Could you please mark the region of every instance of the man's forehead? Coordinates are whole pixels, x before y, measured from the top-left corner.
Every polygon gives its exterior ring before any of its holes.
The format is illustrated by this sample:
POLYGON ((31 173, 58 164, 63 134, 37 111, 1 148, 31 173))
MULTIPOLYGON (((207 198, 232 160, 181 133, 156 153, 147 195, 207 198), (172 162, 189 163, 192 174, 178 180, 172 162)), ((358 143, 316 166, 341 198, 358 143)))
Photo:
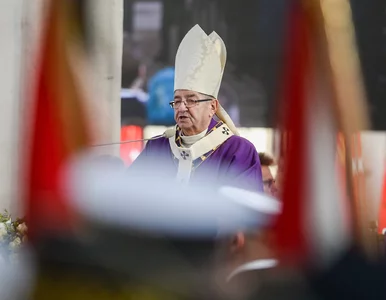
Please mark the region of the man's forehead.
POLYGON ((197 92, 189 90, 176 90, 174 93, 174 97, 177 98, 188 98, 199 97, 200 94, 197 92))

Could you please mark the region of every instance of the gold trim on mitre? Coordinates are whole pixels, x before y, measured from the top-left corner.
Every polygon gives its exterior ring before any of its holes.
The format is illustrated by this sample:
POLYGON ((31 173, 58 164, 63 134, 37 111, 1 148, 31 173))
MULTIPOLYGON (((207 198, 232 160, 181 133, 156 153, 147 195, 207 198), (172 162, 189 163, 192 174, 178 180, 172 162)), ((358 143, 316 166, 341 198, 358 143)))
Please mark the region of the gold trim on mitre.
MULTIPOLYGON (((227 55, 225 44, 219 35, 213 31, 209 36, 203 31, 201 27, 197 24, 187 33, 181 42, 177 51, 175 63, 175 71, 174 90, 192 90, 203 94, 212 96, 217 99, 226 63, 227 55)), ((228 114, 220 104, 215 115, 230 128, 235 135, 239 135, 236 127, 228 114)))

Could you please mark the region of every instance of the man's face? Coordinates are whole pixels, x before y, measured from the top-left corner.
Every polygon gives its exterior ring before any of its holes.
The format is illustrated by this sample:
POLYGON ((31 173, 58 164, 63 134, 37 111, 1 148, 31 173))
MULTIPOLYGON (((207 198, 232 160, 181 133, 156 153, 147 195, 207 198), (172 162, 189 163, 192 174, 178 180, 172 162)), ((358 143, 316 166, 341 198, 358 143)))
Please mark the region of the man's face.
POLYGON ((276 183, 272 175, 270 168, 267 166, 262 166, 262 173, 264 188, 264 192, 269 195, 275 197, 277 196, 278 190, 276 186, 276 183))
POLYGON ((208 128, 211 119, 214 115, 217 109, 218 103, 218 99, 213 99, 209 96, 201 94, 197 92, 186 90, 176 90, 174 94, 174 101, 177 105, 174 109, 174 117, 177 124, 182 130, 185 135, 194 135, 200 133, 208 128), (199 100, 208 100, 206 99, 211 99, 204 102, 193 102, 199 100))

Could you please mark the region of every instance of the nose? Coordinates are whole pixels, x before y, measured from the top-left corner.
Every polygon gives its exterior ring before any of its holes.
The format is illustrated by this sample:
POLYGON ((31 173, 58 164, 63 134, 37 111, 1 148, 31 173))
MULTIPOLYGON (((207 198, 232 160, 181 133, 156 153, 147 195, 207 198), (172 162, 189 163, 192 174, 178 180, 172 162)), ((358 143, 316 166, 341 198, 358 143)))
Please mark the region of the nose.
POLYGON ((186 104, 183 100, 177 110, 180 111, 184 111, 182 112, 186 111, 187 111, 187 109, 186 104))

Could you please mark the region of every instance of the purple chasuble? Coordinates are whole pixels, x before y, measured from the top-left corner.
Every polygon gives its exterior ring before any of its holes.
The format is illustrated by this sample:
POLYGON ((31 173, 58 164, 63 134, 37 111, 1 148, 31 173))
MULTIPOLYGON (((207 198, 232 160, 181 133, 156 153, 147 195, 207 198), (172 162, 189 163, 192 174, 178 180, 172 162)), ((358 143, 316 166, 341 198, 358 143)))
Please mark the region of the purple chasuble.
MULTIPOLYGON (((214 182, 219 185, 228 185, 259 192, 263 192, 263 186, 261 168, 258 154, 253 144, 244 138, 234 135, 229 138, 194 169, 191 174, 190 183, 202 184, 214 182)), ((178 169, 178 161, 174 156, 171 150, 168 138, 160 138, 160 139, 149 141, 145 148, 134 162, 129 169, 130 173, 140 175, 142 171, 149 172, 153 175, 176 177, 178 169)), ((218 123, 212 119, 208 128, 208 132, 218 123)))

